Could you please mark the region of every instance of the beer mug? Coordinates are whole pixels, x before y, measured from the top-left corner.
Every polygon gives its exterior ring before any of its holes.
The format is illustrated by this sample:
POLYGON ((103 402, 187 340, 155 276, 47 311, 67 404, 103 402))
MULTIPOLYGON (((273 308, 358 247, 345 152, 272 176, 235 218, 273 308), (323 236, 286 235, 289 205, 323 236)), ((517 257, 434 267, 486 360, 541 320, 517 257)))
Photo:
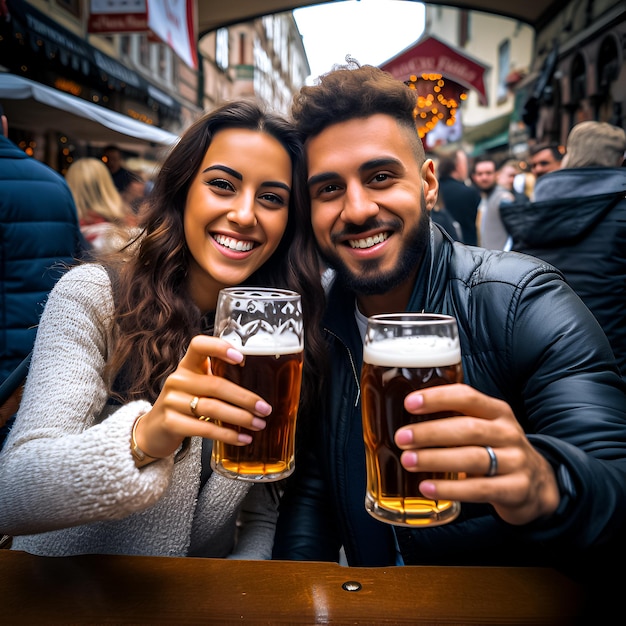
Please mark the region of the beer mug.
POLYGON ((422 496, 418 487, 421 481, 429 479, 458 479, 457 473, 429 472, 409 472, 403 468, 400 461, 401 451, 394 443, 395 432, 402 426, 422 421, 449 417, 455 413, 412 415, 404 409, 404 398, 411 392, 431 386, 462 382, 461 356, 456 319, 445 315, 412 313, 378 314, 368 318, 364 344, 363 363, 361 375, 362 415, 367 471, 366 510, 375 518, 392 524, 413 527, 421 527, 441 525, 454 520, 460 512, 460 502, 448 500, 433 500, 422 496))
POLYGON ((218 297, 214 330, 214 335, 227 341, 245 356, 241 364, 229 364, 217 358, 211 359, 212 372, 237 384, 259 395, 272 406, 272 413, 266 417, 267 427, 257 432, 246 431, 243 427, 232 427, 239 432, 249 432, 253 439, 249 445, 237 446, 217 441, 213 444, 211 464, 215 471, 228 477, 251 481, 275 481, 289 476, 294 471, 295 431, 302 376, 304 338, 301 299, 298 293, 287 290, 251 287, 222 288, 218 297))

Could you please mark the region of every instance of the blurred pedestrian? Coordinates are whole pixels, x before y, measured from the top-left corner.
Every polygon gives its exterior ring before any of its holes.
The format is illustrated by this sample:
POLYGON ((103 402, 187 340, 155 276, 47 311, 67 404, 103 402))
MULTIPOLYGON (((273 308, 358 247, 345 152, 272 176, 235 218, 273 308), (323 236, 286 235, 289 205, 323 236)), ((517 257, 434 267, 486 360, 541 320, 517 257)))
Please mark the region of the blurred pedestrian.
POLYGON ((536 185, 534 202, 515 204, 501 209, 502 216, 513 239, 513 249, 538 257, 557 267, 592 312, 606 333, 623 375, 626 379, 626 168, 622 167, 626 145, 626 134, 623 129, 603 122, 587 121, 575 125, 569 134, 562 167, 541 177, 536 185))
POLYGON ((109 145, 104 148, 102 155, 102 158, 113 178, 115 186, 120 193, 124 191, 133 178, 132 172, 123 166, 123 157, 121 149, 114 145, 109 145))
POLYGON ((147 183, 142 172, 135 170, 129 170, 132 177, 121 195, 128 208, 130 209, 130 213, 131 219, 136 221, 136 218, 146 198, 147 192, 147 183))
POLYGON ((514 196, 512 192, 498 183, 498 177, 500 170, 493 157, 487 155, 476 158, 473 165, 471 177, 481 196, 481 201, 479 205, 477 219, 478 243, 482 248, 497 250, 506 250, 510 244, 509 235, 500 217, 500 207, 503 202, 514 202, 514 196))
MULTIPOLYGON (((67 267, 83 256, 87 247, 79 229, 76 209, 71 192, 62 176, 44 164, 30 157, 8 138, 8 121, 0 104, 0 115, 2 130, 0 134, 0 237, 2 253, 0 257, 0 383, 4 381, 29 353, 33 344, 37 327, 48 293, 67 267)), ((19 400, 19 386, 10 405, 6 405, 0 415, 0 448, 3 443, 19 400)))
POLYGON ((481 197, 476 188, 467 184, 468 178, 468 159, 464 151, 459 149, 452 154, 442 156, 439 161, 437 167, 440 183, 440 197, 447 211, 460 226, 462 242, 469 245, 477 245, 476 219, 481 197))
POLYGON ((530 169, 535 178, 535 182, 544 175, 550 172, 560 169, 563 155, 558 144, 554 143, 542 143, 534 146, 530 149, 530 169))
POLYGON ((528 197, 523 191, 519 191, 516 189, 515 182, 517 177, 521 172, 518 162, 513 159, 508 159, 503 162, 498 171, 497 176, 497 182, 499 186, 513 193, 514 201, 521 201, 528 197))
POLYGON ((100 159, 85 157, 77 160, 71 164, 66 173, 66 180, 72 192, 76 205, 81 231, 86 239, 96 252, 108 252, 123 247, 137 231, 134 227, 136 222, 134 215, 114 185, 110 172, 100 159))
POLYGON ((443 228, 454 241, 461 241, 461 228, 459 223, 453 219, 443 203, 441 196, 439 196, 430 213, 431 220, 443 228))

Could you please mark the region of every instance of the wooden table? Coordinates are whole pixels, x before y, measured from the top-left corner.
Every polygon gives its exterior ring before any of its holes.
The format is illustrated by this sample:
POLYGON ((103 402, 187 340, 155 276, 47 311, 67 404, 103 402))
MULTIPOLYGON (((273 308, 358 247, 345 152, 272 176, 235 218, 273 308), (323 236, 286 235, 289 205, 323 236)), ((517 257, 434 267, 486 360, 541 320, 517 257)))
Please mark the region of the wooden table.
POLYGON ((538 568, 464 567, 433 567, 349 568, 330 563, 274 561, 241 561, 217 559, 113 556, 38 557, 18 551, 0 550, 0 623, 7 626, 33 624, 178 624, 351 624, 575 624, 584 604, 584 595, 576 584, 554 570, 538 568))

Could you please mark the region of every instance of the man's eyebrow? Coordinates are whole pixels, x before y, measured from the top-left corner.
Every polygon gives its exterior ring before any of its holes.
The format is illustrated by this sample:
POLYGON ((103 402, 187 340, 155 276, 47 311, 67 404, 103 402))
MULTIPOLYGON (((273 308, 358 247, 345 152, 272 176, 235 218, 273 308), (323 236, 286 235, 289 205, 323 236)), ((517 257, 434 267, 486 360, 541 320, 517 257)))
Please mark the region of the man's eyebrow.
MULTIPOLYGON (((375 169, 392 166, 397 167, 404 167, 401 161, 395 158, 389 157, 381 157, 383 158, 372 159, 361 164, 358 169, 359 173, 366 172, 370 170, 375 169)), ((310 187, 317 184, 340 178, 340 175, 336 172, 324 172, 310 177, 308 180, 308 186, 310 187)))
MULTIPOLYGON (((214 170, 219 170, 229 174, 230 175, 239 180, 243 180, 242 174, 225 165, 217 164, 208 167, 202 171, 205 173, 214 170)), ((281 188, 290 193, 291 189, 289 185, 279 181, 264 181, 262 184, 263 187, 277 187, 281 188)))
POLYGON ((359 168, 359 172, 367 171, 373 169, 391 166, 399 167, 403 167, 402 162, 398 159, 391 157, 382 157, 380 158, 374 159, 364 162, 359 168))
POLYGON ((324 172, 326 173, 317 174, 312 176, 308 179, 307 184, 310 187, 314 185, 332 180, 339 178, 339 174, 335 172, 324 172))

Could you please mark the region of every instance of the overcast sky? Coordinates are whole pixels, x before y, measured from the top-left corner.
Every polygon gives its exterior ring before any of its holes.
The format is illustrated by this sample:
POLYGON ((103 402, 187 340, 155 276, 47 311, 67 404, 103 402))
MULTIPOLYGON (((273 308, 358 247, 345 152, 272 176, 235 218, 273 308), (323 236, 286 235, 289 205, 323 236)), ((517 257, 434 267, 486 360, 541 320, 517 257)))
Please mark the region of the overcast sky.
POLYGON ((424 27, 424 7, 422 3, 403 0, 348 0, 343 2, 337 2, 295 10, 293 14, 302 37, 311 70, 310 81, 317 76, 330 70, 334 64, 344 64, 346 55, 353 57, 362 64, 378 65, 393 57, 419 39, 424 27))

